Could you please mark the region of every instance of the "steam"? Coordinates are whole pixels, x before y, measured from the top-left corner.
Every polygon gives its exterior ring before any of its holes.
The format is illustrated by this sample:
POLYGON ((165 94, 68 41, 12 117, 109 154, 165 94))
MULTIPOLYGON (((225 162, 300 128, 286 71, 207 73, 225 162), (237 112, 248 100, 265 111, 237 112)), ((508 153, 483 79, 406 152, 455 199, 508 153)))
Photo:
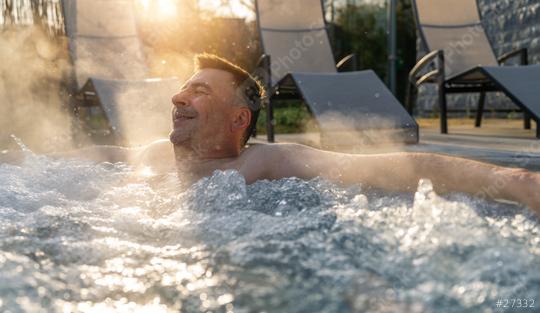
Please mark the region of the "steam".
MULTIPOLYGON (((0 36, 0 58, 3 60, 0 65, 0 125, 0 150, 18 150, 17 146, 11 135, 17 136, 34 151, 44 153, 62 150, 69 150, 90 143, 82 141, 86 136, 77 136, 75 141, 72 137, 74 123, 79 123, 70 112, 68 92, 73 92, 68 85, 73 70, 67 47, 67 38, 59 36, 55 38, 48 37, 39 27, 22 27, 2 32, 0 36)), ((144 46, 144 53, 148 68, 148 77, 178 77, 180 81, 189 75, 193 68, 192 55, 180 55, 155 47, 144 46)), ((145 144, 158 138, 149 138, 147 133, 167 136, 170 129, 170 99, 178 86, 171 88, 157 88, 164 94, 159 95, 159 103, 140 103, 145 95, 136 97, 139 106, 152 106, 161 111, 154 114, 160 117, 167 116, 165 123, 145 123, 132 126, 141 129, 125 144, 145 144), (152 127, 160 130, 151 130, 152 127)), ((130 98, 131 93, 127 91, 116 95, 121 98, 130 98)), ((124 119, 129 124, 129 114, 122 112, 127 114, 124 119)), ((156 101, 155 97, 146 97, 150 101, 156 101)))
POLYGON ((63 39, 51 39, 38 27, 24 27, 3 31, 0 36, 0 95, 0 148, 5 149, 18 149, 16 143, 9 135, 14 135, 21 139, 32 150, 38 152, 48 152, 61 149, 67 149, 72 146, 71 129, 71 121, 69 112, 66 108, 67 99, 66 78, 70 68, 67 52, 66 43, 63 39))
POLYGON ((158 46, 153 46, 145 45, 143 48, 149 70, 149 75, 152 77, 176 77, 183 81, 187 80, 193 73, 194 68, 193 65, 193 61, 194 53, 179 54, 178 52, 170 49, 162 48, 158 46))
POLYGON ((321 121, 321 147, 335 150, 345 147, 349 148, 353 147, 361 149, 360 152, 370 147, 375 148, 382 146, 402 146, 404 142, 411 141, 412 138, 407 138, 410 134, 392 119, 373 114, 357 115, 347 115, 342 112, 330 111, 324 114, 319 118, 321 121))

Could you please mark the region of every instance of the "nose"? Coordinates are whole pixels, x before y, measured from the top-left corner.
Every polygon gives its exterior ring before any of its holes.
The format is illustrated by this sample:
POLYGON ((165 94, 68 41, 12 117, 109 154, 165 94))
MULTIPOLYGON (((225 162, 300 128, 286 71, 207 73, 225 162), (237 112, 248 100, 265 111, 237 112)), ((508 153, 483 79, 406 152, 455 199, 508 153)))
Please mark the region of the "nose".
POLYGON ((181 91, 179 92, 173 96, 171 100, 173 105, 176 106, 185 106, 189 104, 188 100, 185 95, 185 92, 181 91))

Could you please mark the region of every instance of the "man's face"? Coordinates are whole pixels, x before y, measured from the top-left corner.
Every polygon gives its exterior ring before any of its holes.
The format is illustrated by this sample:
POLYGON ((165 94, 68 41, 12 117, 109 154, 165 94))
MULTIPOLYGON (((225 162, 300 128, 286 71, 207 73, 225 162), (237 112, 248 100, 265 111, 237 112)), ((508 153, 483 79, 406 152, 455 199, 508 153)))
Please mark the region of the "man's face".
POLYGON ((234 113, 235 87, 232 74, 222 70, 209 68, 198 71, 184 84, 179 92, 172 99, 173 106, 172 113, 173 130, 170 134, 170 141, 176 145, 188 145, 194 148, 219 149, 226 136, 230 136, 230 124, 234 113))

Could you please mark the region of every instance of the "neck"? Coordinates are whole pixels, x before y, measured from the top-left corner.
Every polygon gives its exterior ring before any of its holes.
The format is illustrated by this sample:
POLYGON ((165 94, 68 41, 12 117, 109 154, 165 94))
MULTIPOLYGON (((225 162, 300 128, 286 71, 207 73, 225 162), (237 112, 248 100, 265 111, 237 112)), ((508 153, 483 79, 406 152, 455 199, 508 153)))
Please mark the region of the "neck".
POLYGON ((238 147, 234 147, 230 145, 215 145, 211 148, 200 145, 183 145, 174 145, 175 158, 177 162, 180 161, 194 162, 203 161, 225 159, 238 157, 242 150, 238 147))
POLYGON ((174 145, 175 161, 179 175, 188 181, 194 182, 202 177, 210 175, 215 170, 223 168, 225 162, 239 156, 241 151, 240 149, 195 149, 190 146, 174 145))

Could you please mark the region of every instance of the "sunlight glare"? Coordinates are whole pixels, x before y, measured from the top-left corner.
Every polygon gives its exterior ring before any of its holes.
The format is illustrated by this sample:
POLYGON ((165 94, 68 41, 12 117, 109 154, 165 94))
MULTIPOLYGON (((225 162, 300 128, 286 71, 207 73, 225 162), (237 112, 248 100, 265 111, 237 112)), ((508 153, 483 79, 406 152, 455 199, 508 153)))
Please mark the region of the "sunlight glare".
POLYGON ((150 5, 150 0, 138 0, 140 5, 142 6, 144 10, 148 10, 150 5))
POLYGON ((178 12, 177 8, 178 4, 178 0, 137 0, 138 7, 143 11, 145 16, 149 17, 158 18, 172 18, 176 17, 178 12))
POLYGON ((176 16, 176 8, 177 10, 176 4, 174 0, 158 0, 158 11, 160 16, 167 17, 172 17, 176 16))

